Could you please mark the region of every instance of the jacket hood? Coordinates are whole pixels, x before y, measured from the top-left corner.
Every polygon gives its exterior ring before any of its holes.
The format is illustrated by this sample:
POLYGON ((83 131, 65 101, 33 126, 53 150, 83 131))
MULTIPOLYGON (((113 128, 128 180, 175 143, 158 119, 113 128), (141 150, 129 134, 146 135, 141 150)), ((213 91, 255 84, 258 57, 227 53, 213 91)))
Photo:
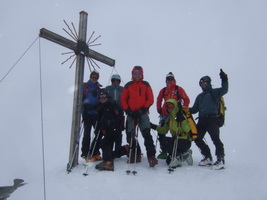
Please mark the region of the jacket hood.
POLYGON ((140 71, 140 73, 142 73, 141 81, 142 80, 144 79, 144 72, 142 67, 140 66, 134 66, 132 70, 132 74, 136 71, 140 71))
POLYGON ((211 78, 208 76, 204 76, 200 79, 199 84, 201 87, 201 82, 203 81, 207 83, 207 87, 206 88, 202 88, 203 91, 205 91, 203 92, 208 91, 212 89, 211 82, 211 78))
POLYGON ((111 78, 111 80, 112 82, 112 79, 116 79, 121 81, 121 79, 120 75, 116 74, 113 74, 111 78))
MULTIPOLYGON (((179 110, 177 102, 178 101, 174 99, 170 99, 166 101, 166 104, 171 103, 174 105, 174 109, 171 111, 170 115, 171 115, 175 118, 177 113, 179 110)), ((167 110, 167 107, 166 108, 167 110)))

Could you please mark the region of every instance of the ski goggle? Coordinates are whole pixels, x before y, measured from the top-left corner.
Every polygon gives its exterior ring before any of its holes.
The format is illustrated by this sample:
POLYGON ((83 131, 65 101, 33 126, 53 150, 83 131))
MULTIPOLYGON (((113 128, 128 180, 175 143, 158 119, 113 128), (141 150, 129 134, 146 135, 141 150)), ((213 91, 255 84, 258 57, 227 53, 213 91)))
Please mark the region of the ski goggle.
POLYGON ((105 94, 101 94, 100 96, 99 94, 99 99, 106 99, 107 97, 107 95, 105 94))
POLYGON ((166 106, 167 110, 170 110, 174 108, 174 104, 172 103, 167 103, 166 106))
POLYGON ((199 83, 200 87, 202 83, 208 84, 208 81, 204 79, 200 79, 199 83))

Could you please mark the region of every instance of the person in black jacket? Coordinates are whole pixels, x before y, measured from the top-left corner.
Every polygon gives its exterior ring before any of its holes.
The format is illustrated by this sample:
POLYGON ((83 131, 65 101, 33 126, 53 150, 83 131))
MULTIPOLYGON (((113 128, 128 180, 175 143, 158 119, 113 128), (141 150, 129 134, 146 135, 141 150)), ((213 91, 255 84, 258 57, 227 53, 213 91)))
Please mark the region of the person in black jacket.
POLYGON ((121 108, 113 101, 109 99, 108 94, 105 90, 101 90, 99 94, 100 105, 97 107, 96 112, 98 117, 97 118, 97 125, 96 130, 97 134, 95 135, 98 135, 97 144, 99 143, 102 150, 103 158, 103 162, 100 163, 95 166, 96 169, 101 170, 106 170, 113 171, 114 169, 114 163, 113 161, 114 157, 113 148, 115 140, 119 137, 121 132, 122 127, 122 123, 123 112, 121 108))
POLYGON ((198 133, 198 137, 195 141, 195 143, 199 148, 204 158, 199 162, 199 166, 203 166, 212 165, 212 158, 209 146, 205 143, 203 139, 207 131, 208 132, 216 148, 215 153, 217 157, 217 161, 213 164, 215 169, 221 169, 225 168, 225 160, 224 158, 225 154, 224 150, 224 146, 220 138, 220 133, 218 119, 217 120, 219 101, 220 103, 220 98, 228 92, 228 77, 226 73, 221 69, 219 74, 222 81, 222 87, 213 89, 211 83, 211 79, 209 76, 205 76, 200 79, 199 84, 203 92, 198 95, 194 103, 193 107, 189 108, 189 109, 192 114, 199 113, 199 120, 197 124, 198 133))

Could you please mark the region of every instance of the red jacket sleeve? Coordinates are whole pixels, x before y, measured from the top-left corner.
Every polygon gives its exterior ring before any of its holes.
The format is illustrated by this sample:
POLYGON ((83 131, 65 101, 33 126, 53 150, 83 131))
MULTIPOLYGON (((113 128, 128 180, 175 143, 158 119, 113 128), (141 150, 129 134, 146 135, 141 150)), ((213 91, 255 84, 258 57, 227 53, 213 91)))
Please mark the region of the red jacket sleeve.
POLYGON ((163 89, 161 89, 157 97, 157 101, 156 104, 157 110, 162 108, 162 102, 164 98, 163 97, 163 89))
POLYGON ((183 106, 188 107, 190 103, 190 100, 184 89, 181 87, 178 88, 179 92, 178 90, 179 94, 179 98, 183 100, 184 104, 183 102, 183 106))
POLYGON ((147 86, 147 94, 146 92, 147 96, 146 101, 144 105, 144 107, 145 107, 149 108, 154 102, 154 97, 152 88, 149 86, 147 86))
POLYGON ((124 111, 128 108, 129 108, 128 101, 128 89, 126 88, 125 87, 122 91, 121 95, 120 100, 121 105, 124 111))

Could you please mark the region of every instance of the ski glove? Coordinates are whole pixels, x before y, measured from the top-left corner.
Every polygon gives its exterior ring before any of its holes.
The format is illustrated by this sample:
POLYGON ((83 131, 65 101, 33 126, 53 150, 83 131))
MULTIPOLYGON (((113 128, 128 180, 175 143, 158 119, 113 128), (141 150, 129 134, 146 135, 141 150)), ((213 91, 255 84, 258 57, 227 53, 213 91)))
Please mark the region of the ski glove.
POLYGON ((226 73, 221 69, 220 70, 220 74, 219 74, 222 81, 228 81, 228 77, 226 73))
POLYGON ((149 109, 148 107, 142 107, 141 110, 142 113, 147 113, 149 109))
POLYGON ((140 119, 142 114, 143 114, 142 110, 137 110, 133 112, 132 116, 135 120, 139 120, 140 119))
POLYGON ((92 90, 92 93, 93 97, 97 97, 97 90, 92 90))
POLYGON ((154 130, 156 130, 157 127, 158 126, 150 122, 150 127, 154 130))
POLYGON ((185 118, 181 110, 179 110, 176 115, 176 120, 177 122, 181 122, 185 120, 185 118))
POLYGON ((161 116, 162 114, 162 109, 160 108, 161 109, 157 109, 157 111, 161 116))
POLYGON ((131 110, 128 108, 125 110, 125 113, 130 116, 132 115, 132 114, 131 110))

